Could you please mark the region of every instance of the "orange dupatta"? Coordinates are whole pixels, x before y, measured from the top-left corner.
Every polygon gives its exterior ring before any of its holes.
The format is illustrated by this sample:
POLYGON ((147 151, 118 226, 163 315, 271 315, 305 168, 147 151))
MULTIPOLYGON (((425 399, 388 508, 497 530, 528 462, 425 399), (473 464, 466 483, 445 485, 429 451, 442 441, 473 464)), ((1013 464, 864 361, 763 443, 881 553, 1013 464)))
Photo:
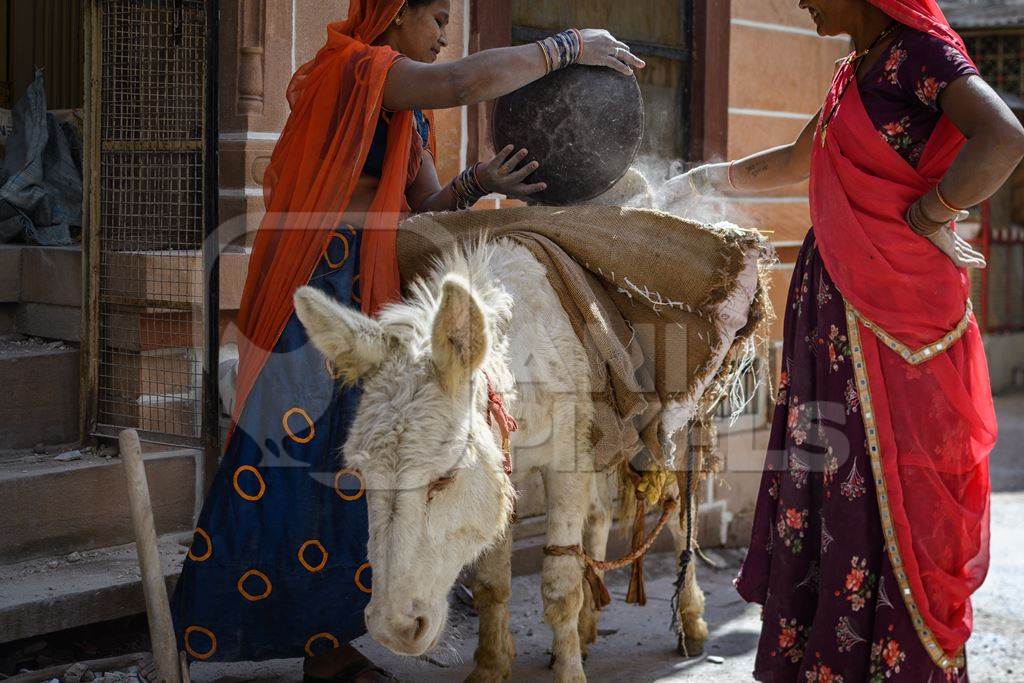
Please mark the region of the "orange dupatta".
MULTIPOLYGON (((331 234, 340 225, 366 161, 379 118, 386 79, 391 66, 402 56, 390 47, 372 45, 391 24, 405 0, 352 0, 348 19, 328 25, 328 41, 312 61, 301 66, 291 80, 286 96, 292 111, 275 149, 263 181, 266 213, 255 239, 238 318, 240 361, 233 425, 238 422, 247 398, 293 312, 293 293, 308 282, 331 234)), ((418 139, 413 130, 413 113, 396 111, 390 125, 382 177, 363 229, 360 256, 362 310, 371 315, 400 294, 396 249, 396 224, 408 209, 404 191, 419 170, 418 139)))

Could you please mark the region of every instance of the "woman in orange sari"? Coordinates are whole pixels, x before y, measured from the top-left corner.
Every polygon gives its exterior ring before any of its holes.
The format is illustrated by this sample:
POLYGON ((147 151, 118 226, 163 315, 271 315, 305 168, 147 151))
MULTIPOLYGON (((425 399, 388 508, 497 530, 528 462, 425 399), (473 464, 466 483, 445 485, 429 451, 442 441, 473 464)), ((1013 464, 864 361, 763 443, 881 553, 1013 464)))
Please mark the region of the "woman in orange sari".
POLYGON ((794 143, 727 164, 706 165, 671 181, 666 193, 677 201, 707 193, 737 194, 774 188, 809 179, 812 226, 797 260, 786 309, 782 377, 750 545, 736 585, 743 599, 763 605, 763 625, 753 674, 760 681, 908 682, 968 681, 964 646, 972 631, 971 595, 985 579, 989 556, 989 454, 997 433, 982 339, 970 309, 967 267, 984 267, 984 259, 956 234, 953 222, 1000 187, 1024 155, 1024 131, 1007 107, 980 77, 959 36, 949 26, 934 0, 801 0, 821 35, 850 34, 857 50, 840 62, 823 107, 794 143))
POLYGON ((348 20, 329 25, 327 44, 295 74, 287 92, 292 113, 276 147, 264 181, 267 214, 255 239, 239 317, 241 358, 231 433, 174 596, 173 608, 180 646, 194 661, 262 660, 306 655, 306 680, 375 680, 384 676, 347 644, 364 633, 363 613, 372 585, 372 569, 366 561, 367 523, 363 482, 337 458, 359 399, 358 387, 339 389, 337 373, 311 345, 291 306, 295 289, 308 284, 371 315, 400 295, 395 241, 397 221, 410 212, 466 209, 488 192, 523 198, 544 186, 527 181, 538 165, 525 150, 503 149, 492 161, 473 166, 442 188, 435 168, 429 118, 421 110, 460 106, 496 98, 573 63, 603 66, 628 74, 644 65, 606 31, 571 29, 534 44, 484 51, 453 63, 434 63, 447 42, 449 0, 352 0, 348 20))

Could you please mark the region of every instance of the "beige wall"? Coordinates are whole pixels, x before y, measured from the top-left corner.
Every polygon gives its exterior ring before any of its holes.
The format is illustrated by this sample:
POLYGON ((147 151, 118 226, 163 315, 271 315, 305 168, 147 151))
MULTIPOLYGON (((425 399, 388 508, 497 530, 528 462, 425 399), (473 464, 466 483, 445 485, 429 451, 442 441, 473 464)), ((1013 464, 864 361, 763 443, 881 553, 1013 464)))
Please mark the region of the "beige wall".
MULTIPOLYGON (((835 61, 849 52, 849 41, 844 38, 822 38, 817 36, 809 16, 792 0, 732 0, 728 157, 735 159, 772 146, 791 142, 820 107, 832 75, 835 61)), ((773 232, 772 239, 779 248, 782 260, 791 262, 810 225, 806 183, 768 194, 763 200, 747 199, 731 204, 732 220, 773 232)), ((773 293, 779 312, 785 299, 791 268, 784 265, 776 271, 773 293)), ((772 334, 775 339, 781 339, 781 315, 772 334)))
MULTIPOLYGON (((848 39, 817 37, 807 12, 800 10, 795 0, 732 0, 729 94, 729 159, 736 159, 764 149, 793 141, 819 108, 830 83, 835 61, 849 52, 848 39)), ((769 231, 782 261, 772 273, 772 296, 777 316, 771 335, 776 347, 781 343, 782 323, 795 254, 810 225, 806 183, 758 197, 728 203, 728 220, 769 231)), ((725 425, 720 444, 724 460, 723 473, 715 479, 715 499, 724 500, 731 516, 728 532, 729 542, 742 545, 749 542, 750 529, 764 462, 769 429, 753 421, 730 429, 725 425)), ((774 402, 770 400, 763 413, 769 414, 774 402)), ((774 384, 778 369, 771 370, 774 384)))

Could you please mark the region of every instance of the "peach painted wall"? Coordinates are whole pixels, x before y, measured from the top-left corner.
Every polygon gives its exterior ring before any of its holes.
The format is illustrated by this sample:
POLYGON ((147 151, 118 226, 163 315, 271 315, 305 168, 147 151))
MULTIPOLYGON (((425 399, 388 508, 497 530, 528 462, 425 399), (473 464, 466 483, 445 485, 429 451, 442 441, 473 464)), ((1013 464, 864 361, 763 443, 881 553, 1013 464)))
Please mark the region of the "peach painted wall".
MULTIPOLYGON (((849 41, 845 38, 822 38, 816 35, 811 18, 792 0, 732 0, 728 157, 734 159, 774 146, 791 142, 819 109, 833 74, 834 62, 849 52, 849 41)), ((782 313, 792 268, 791 262, 810 225, 806 183, 758 197, 741 199, 730 204, 731 220, 773 232, 772 238, 783 260, 774 277, 773 292, 777 312, 782 313)), ((776 340, 781 339, 781 314, 772 333, 776 340)))
MULTIPOLYGON (((847 38, 819 38, 807 13, 799 9, 796 0, 732 0, 729 94, 728 158, 733 159, 792 141, 819 109, 831 79, 835 61, 850 51, 847 38)), ((772 272, 772 298, 777 316, 771 334, 776 350, 781 345, 783 316, 796 252, 810 226, 806 183, 761 196, 731 201, 727 206, 728 220, 769 231, 782 261, 772 272)), ((723 501, 729 513, 728 543, 747 545, 767 447, 768 429, 754 421, 749 428, 723 426, 720 447, 723 458, 723 472, 715 477, 714 500, 723 501)), ((777 381, 778 368, 771 369, 773 385, 777 381)))

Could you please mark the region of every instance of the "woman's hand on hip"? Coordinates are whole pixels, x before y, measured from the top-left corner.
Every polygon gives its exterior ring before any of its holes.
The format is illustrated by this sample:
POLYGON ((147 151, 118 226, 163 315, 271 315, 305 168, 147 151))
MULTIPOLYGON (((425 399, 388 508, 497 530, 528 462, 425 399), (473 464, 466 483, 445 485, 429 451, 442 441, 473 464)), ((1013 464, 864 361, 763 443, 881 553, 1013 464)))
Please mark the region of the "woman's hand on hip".
POLYGON ((628 45, 618 40, 608 30, 598 29, 584 29, 580 31, 582 39, 582 52, 577 63, 582 65, 601 66, 611 68, 627 76, 632 75, 635 69, 643 69, 647 64, 631 52, 628 45))
POLYGON ((987 264, 983 255, 977 251, 964 239, 956 233, 952 226, 948 225, 926 237, 959 268, 985 268, 987 264))
POLYGON ((539 162, 533 161, 523 164, 528 154, 528 149, 521 149, 513 154, 515 147, 509 144, 489 161, 478 166, 476 173, 481 186, 488 192, 502 194, 511 198, 520 198, 534 194, 547 188, 547 184, 542 182, 534 183, 525 182, 528 176, 535 172, 540 166, 539 162))

